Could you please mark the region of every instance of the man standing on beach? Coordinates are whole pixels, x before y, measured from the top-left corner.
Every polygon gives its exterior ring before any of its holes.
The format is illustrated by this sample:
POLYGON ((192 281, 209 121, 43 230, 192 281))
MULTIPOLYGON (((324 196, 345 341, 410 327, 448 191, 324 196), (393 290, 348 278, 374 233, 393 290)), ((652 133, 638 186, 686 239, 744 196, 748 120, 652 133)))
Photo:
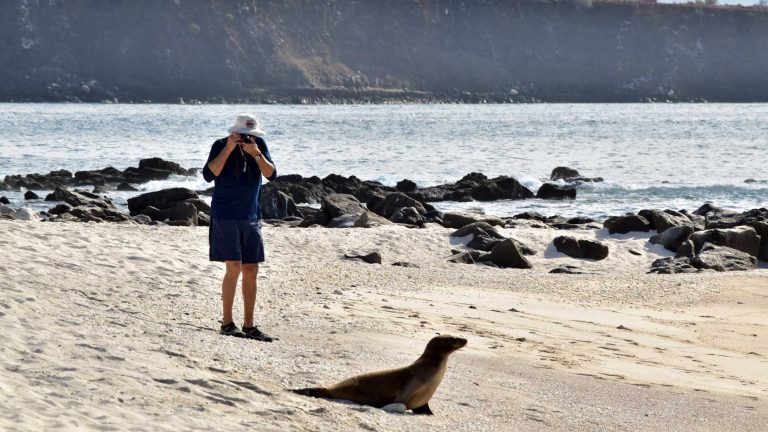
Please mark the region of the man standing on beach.
POLYGON ((235 125, 229 128, 230 135, 214 142, 203 170, 204 179, 208 182, 215 181, 211 210, 211 221, 209 231, 210 260, 225 262, 225 273, 222 284, 223 316, 221 334, 270 342, 274 339, 261 331, 254 325, 253 318, 256 298, 259 263, 265 260, 264 248, 261 231, 261 212, 260 203, 262 175, 272 181, 276 176, 276 171, 261 129, 255 117, 247 113, 237 117, 235 125), (232 312, 237 282, 242 273, 242 290, 244 305, 244 320, 242 330, 234 323, 232 312))

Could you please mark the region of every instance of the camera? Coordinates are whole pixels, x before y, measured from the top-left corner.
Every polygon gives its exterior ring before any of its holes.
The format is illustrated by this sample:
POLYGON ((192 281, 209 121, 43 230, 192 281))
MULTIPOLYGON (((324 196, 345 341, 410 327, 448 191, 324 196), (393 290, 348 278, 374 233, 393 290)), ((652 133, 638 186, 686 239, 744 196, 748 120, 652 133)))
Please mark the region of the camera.
POLYGON ((244 143, 252 143, 254 142, 254 138, 250 135, 246 134, 240 134, 241 141, 244 143))

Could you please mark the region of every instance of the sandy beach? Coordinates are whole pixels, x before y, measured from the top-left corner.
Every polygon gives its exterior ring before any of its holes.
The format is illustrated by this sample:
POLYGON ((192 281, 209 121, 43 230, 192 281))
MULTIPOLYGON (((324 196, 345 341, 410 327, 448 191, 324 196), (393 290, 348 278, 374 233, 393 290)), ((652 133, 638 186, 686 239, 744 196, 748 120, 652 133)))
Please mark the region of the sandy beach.
MULTIPOLYGON (((672 254, 646 242, 650 234, 606 236, 605 230, 568 232, 579 238, 598 238, 609 245, 609 258, 595 262, 564 257, 550 245, 558 230, 527 228, 499 229, 537 250, 531 271, 449 263, 450 250, 461 240, 448 237, 452 230, 433 225, 421 230, 397 225, 366 229, 264 227, 268 261, 260 268, 257 324, 281 340, 270 344, 219 336, 221 264, 208 262, 207 228, 141 226, 129 224, 58 223, 0 221, 0 430, 70 430, 355 430, 388 431, 439 430, 462 431, 538 430, 768 430, 768 271, 663 275, 645 275, 653 259, 672 254), (430 403, 434 416, 401 415, 351 404, 303 397, 286 391, 291 388, 327 384, 358 373, 407 365, 419 356, 429 338, 442 332, 468 338, 468 346, 451 356, 447 374, 430 403), (377 251, 383 255, 382 266, 343 259, 345 253, 377 251), (546 273, 561 264, 573 264, 595 274, 563 275, 546 273), (408 261, 419 267, 391 266, 395 261, 408 261)), ((243 319, 239 288, 235 321, 243 319)))

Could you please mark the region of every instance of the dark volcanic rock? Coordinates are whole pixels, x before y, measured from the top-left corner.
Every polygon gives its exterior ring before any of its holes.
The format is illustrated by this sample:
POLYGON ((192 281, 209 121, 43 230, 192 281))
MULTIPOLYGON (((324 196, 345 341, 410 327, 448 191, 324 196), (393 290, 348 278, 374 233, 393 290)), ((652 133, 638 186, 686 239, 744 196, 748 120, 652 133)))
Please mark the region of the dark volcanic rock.
POLYGON ((737 226, 746 225, 751 226, 757 222, 768 222, 768 209, 763 208, 759 209, 753 209, 742 213, 726 212, 718 212, 710 213, 706 218, 706 229, 721 228, 732 228, 737 226))
POLYGON ((144 215, 148 216, 151 220, 156 221, 164 221, 165 217, 162 211, 159 209, 155 207, 151 206, 148 206, 142 211, 144 215))
POLYGON ((692 213, 695 215, 702 216, 708 216, 713 214, 730 213, 723 209, 708 203, 705 203, 692 213))
POLYGON ((125 182, 122 182, 117 185, 116 190, 119 191, 139 191, 139 189, 125 182))
POLYGON ((176 202, 173 206, 163 210, 161 210, 163 220, 167 220, 174 223, 174 225, 194 226, 198 226, 198 209, 191 203, 181 201, 183 202, 176 202))
POLYGON ((650 229, 656 229, 660 234, 670 227, 687 225, 693 227, 694 223, 687 215, 669 209, 661 211, 656 209, 650 210, 642 210, 638 212, 638 215, 646 219, 650 224, 650 229))
POLYGON ((689 258, 676 258, 666 257, 655 260, 651 265, 651 270, 647 273, 665 274, 688 273, 694 273, 698 271, 695 267, 692 266, 689 258))
POLYGON ((121 212, 114 208, 105 208, 93 206, 79 206, 71 209, 69 213, 84 222, 92 221, 95 222, 126 222, 131 220, 129 215, 121 212))
POLYGON ((361 214, 355 222, 353 227, 369 228, 377 226, 388 225, 393 223, 387 219, 380 216, 370 211, 366 211, 365 213, 361 214))
POLYGON ((29 174, 25 176, 18 175, 6 176, 4 183, 8 185, 6 190, 18 190, 22 188, 38 190, 49 190, 61 186, 66 186, 70 184, 72 180, 72 173, 66 170, 52 171, 47 174, 29 174))
POLYGON ((584 273, 579 267, 575 266, 568 265, 564 265, 553 269, 549 271, 549 273, 556 274, 584 274, 584 273))
POLYGON ((427 211, 421 203, 405 194, 399 193, 390 193, 384 197, 384 199, 374 206, 371 210, 380 215, 391 220, 391 217, 398 211, 407 207, 412 207, 421 215, 427 214, 427 211))
POLYGON ((354 176, 346 177, 334 174, 330 174, 320 181, 320 185, 332 190, 336 193, 352 195, 361 202, 366 203, 373 198, 383 196, 385 193, 394 192, 395 188, 387 187, 376 181, 362 181, 354 176))
POLYGON ((690 238, 694 243, 697 254, 707 242, 714 245, 727 247, 735 249, 756 257, 760 251, 761 243, 761 237, 757 235, 755 228, 745 226, 738 226, 738 227, 727 229, 711 229, 693 233, 690 238))
POLYGON ((130 215, 133 216, 142 213, 144 209, 150 206, 155 207, 162 210, 173 206, 178 202, 190 199, 198 199, 199 197, 196 192, 185 188, 172 188, 143 194, 127 199, 130 215))
POLYGON ((199 198, 191 198, 184 201, 185 202, 190 203, 194 205, 199 212, 207 215, 211 215, 211 207, 206 202, 199 198))
POLYGON ((650 225, 648 221, 641 216, 635 215, 627 215, 623 216, 611 217, 604 222, 604 227, 607 228, 610 234, 621 233, 627 233, 633 231, 641 231, 646 232, 650 230, 650 225))
POLYGON ((477 229, 481 229, 482 232, 495 238, 505 239, 493 226, 486 222, 475 222, 458 229, 449 235, 452 237, 463 237, 470 234, 476 235, 477 229))
POLYGON ((151 158, 143 159, 139 161, 139 169, 148 170, 166 171, 173 174, 182 175, 189 175, 189 170, 183 168, 177 163, 169 161, 164 160, 161 158, 155 157, 151 158))
POLYGON ((686 241, 693 232, 693 228, 689 226, 677 226, 668 228, 662 232, 653 236, 649 240, 651 244, 660 244, 670 251, 675 252, 678 250, 682 243, 686 241))
POLYGON ((545 199, 576 199, 576 188, 572 186, 563 186, 550 183, 544 183, 539 189, 536 194, 536 198, 545 199))
POLYGON ((550 176, 550 180, 564 180, 568 182, 572 182, 576 183, 583 182, 602 182, 604 178, 598 177, 594 178, 590 178, 581 176, 577 170, 567 167, 556 167, 552 172, 550 176))
POLYGON ((758 221, 760 222, 753 222, 751 225, 761 237, 761 242, 759 251, 758 256, 759 260, 768 261, 768 222, 758 221))
POLYGON ((368 210, 353 196, 348 194, 332 194, 323 199, 321 207, 329 219, 332 219, 345 214, 350 214, 354 213, 359 215, 368 210))
POLYGON ((320 178, 315 176, 307 178, 303 178, 299 175, 294 174, 290 175, 279 176, 265 186, 273 187, 291 196, 295 203, 321 203, 325 197, 335 193, 335 191, 323 184, 320 178))
POLYGON ((492 217, 474 213, 454 212, 447 212, 442 215, 443 225, 447 228, 460 228, 475 222, 483 221, 496 226, 503 226, 503 222, 497 217, 492 217))
POLYGON ((581 225, 588 224, 596 222, 594 219, 587 217, 574 217, 572 218, 571 218, 566 221, 568 224, 581 225))
POLYGON ((584 258, 597 260, 601 260, 607 257, 609 253, 609 247, 600 242, 591 240, 578 240, 572 237, 566 236, 560 236, 553 239, 553 244, 558 251, 574 258, 584 258))
POLYGON ((494 246, 504 240, 492 236, 480 228, 477 228, 474 233, 473 239, 467 244, 467 248, 489 252, 493 249, 494 246))
MULTIPOLYGON (((113 167, 107 167, 99 170, 79 171, 74 174, 74 178, 72 184, 80 186, 89 185, 103 185, 109 183, 119 183, 124 181, 124 173, 113 167)), ((136 183, 145 182, 149 180, 143 181, 136 181, 136 183)), ((161 180, 165 178, 157 178, 161 180)))
POLYGON ((345 254, 344 257, 348 259, 359 259, 367 263, 372 264, 382 264, 382 257, 380 253, 376 251, 363 255, 359 255, 345 254))
POLYGON ((59 204, 48 210, 48 213, 52 215, 58 215, 70 212, 72 208, 71 206, 65 203, 61 203, 63 204, 59 204))
POLYGON ((35 192, 29 190, 25 192, 24 197, 25 200, 36 200, 40 199, 40 195, 39 197, 35 192))
POLYGON ((1 196, 0 199, 0 204, 10 204, 10 200, 6 197, 5 196, 1 196))
POLYGON ((402 180, 396 184, 396 189, 401 192, 405 192, 406 193, 416 191, 417 187, 416 183, 412 181, 407 179, 402 180))
POLYGON ((329 223, 330 219, 325 212, 320 209, 304 206, 299 206, 298 209, 301 213, 304 219, 304 221, 299 225, 302 227, 308 227, 314 225, 326 226, 329 223))
POLYGON ((522 199, 531 198, 535 195, 515 179, 507 176, 501 176, 488 180, 473 188, 471 192, 471 197, 476 200, 481 201, 488 201, 504 199, 522 199))
POLYGON ((354 227, 361 215, 357 213, 350 213, 344 214, 331 219, 330 220, 327 225, 330 228, 350 228, 354 227))
POLYGON ((448 261, 453 263, 474 264, 475 262, 473 255, 469 252, 460 252, 448 258, 448 261))
POLYGON ((555 180, 575 178, 581 176, 577 170, 567 167, 561 167, 563 166, 554 168, 550 176, 550 180, 555 180))
POLYGON ((272 187, 267 188, 267 184, 262 190, 260 203, 262 212, 263 219, 284 219, 291 216, 301 216, 292 197, 285 193, 272 187))
POLYGON ((61 201, 65 202, 73 207, 84 206, 94 206, 112 210, 113 206, 110 200, 84 191, 69 191, 61 187, 57 187, 54 192, 46 196, 45 201, 61 201))
POLYGON ((391 264, 393 266, 403 267, 410 268, 420 268, 420 266, 416 264, 411 262, 402 261, 398 261, 391 264))
POLYGON ((687 258, 692 259, 695 255, 695 246, 692 240, 687 240, 680 245, 675 255, 675 258, 687 258))
POLYGON ((518 268, 522 269, 533 268, 529 261, 525 258, 518 244, 512 239, 505 239, 494 246, 490 253, 489 260, 501 268, 518 268))
POLYGON ((699 253, 691 262, 694 267, 701 269, 711 269, 719 272, 730 271, 743 271, 755 269, 757 260, 755 257, 740 251, 728 247, 712 245, 708 243, 704 245, 699 253))
POLYGON ((411 225, 422 226, 425 222, 425 218, 419 212, 415 207, 406 207, 396 211, 389 219, 391 221, 397 223, 411 225))
POLYGON ((540 222, 545 222, 547 221, 547 217, 539 213, 533 212, 523 212, 525 213, 520 213, 513 216, 514 219, 533 220, 542 221, 540 222))

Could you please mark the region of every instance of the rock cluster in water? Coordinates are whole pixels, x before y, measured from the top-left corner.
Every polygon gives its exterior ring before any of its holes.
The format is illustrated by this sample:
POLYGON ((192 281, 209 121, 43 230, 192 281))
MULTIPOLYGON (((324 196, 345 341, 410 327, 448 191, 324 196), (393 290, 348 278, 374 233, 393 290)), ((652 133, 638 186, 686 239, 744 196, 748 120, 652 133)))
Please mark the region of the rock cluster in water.
MULTIPOLYGON (((652 264, 650 273, 685 273, 706 270, 725 271, 754 269, 758 259, 768 261, 768 209, 755 209, 740 213, 731 212, 706 204, 693 212, 669 210, 645 209, 637 213, 610 217, 601 224, 591 218, 550 216, 529 212, 502 218, 473 213, 437 211, 429 202, 541 198, 548 199, 573 199, 576 195, 576 186, 584 182, 597 182, 603 179, 584 177, 571 168, 557 167, 550 176, 551 183, 545 183, 535 194, 512 177, 502 176, 491 178, 479 173, 470 173, 454 183, 421 188, 406 178, 393 187, 372 181, 332 174, 324 178, 293 175, 281 176, 263 186, 261 200, 262 216, 266 223, 299 227, 364 228, 396 223, 415 228, 432 222, 455 230, 453 237, 469 236, 465 248, 454 250, 448 261, 459 263, 481 263, 503 268, 531 268, 527 257, 537 252, 516 239, 503 237, 494 227, 514 227, 519 224, 534 228, 571 229, 606 229, 610 235, 656 231, 648 242, 660 245, 677 255, 659 259, 652 264)), ((120 171, 113 168, 72 173, 62 170, 43 175, 7 176, 0 184, 0 189, 16 190, 27 189, 24 199, 40 199, 31 189, 54 189, 44 200, 60 202, 47 211, 36 214, 26 209, 15 210, 7 207, 8 200, 0 196, 0 217, 16 219, 40 219, 48 221, 121 222, 193 226, 207 226, 210 221, 210 207, 199 195, 212 193, 212 189, 198 192, 182 187, 141 194, 128 199, 129 214, 124 213, 102 194, 109 189, 120 189, 151 180, 165 179, 172 175, 194 175, 199 171, 157 158, 140 160, 139 167, 120 171), (67 186, 96 185, 93 191, 69 190, 67 186)), ((598 241, 559 236, 552 241, 555 250, 574 258, 600 260, 609 256, 608 245, 598 241)), ((582 273, 577 267, 562 267, 552 271, 562 273, 582 273)))

